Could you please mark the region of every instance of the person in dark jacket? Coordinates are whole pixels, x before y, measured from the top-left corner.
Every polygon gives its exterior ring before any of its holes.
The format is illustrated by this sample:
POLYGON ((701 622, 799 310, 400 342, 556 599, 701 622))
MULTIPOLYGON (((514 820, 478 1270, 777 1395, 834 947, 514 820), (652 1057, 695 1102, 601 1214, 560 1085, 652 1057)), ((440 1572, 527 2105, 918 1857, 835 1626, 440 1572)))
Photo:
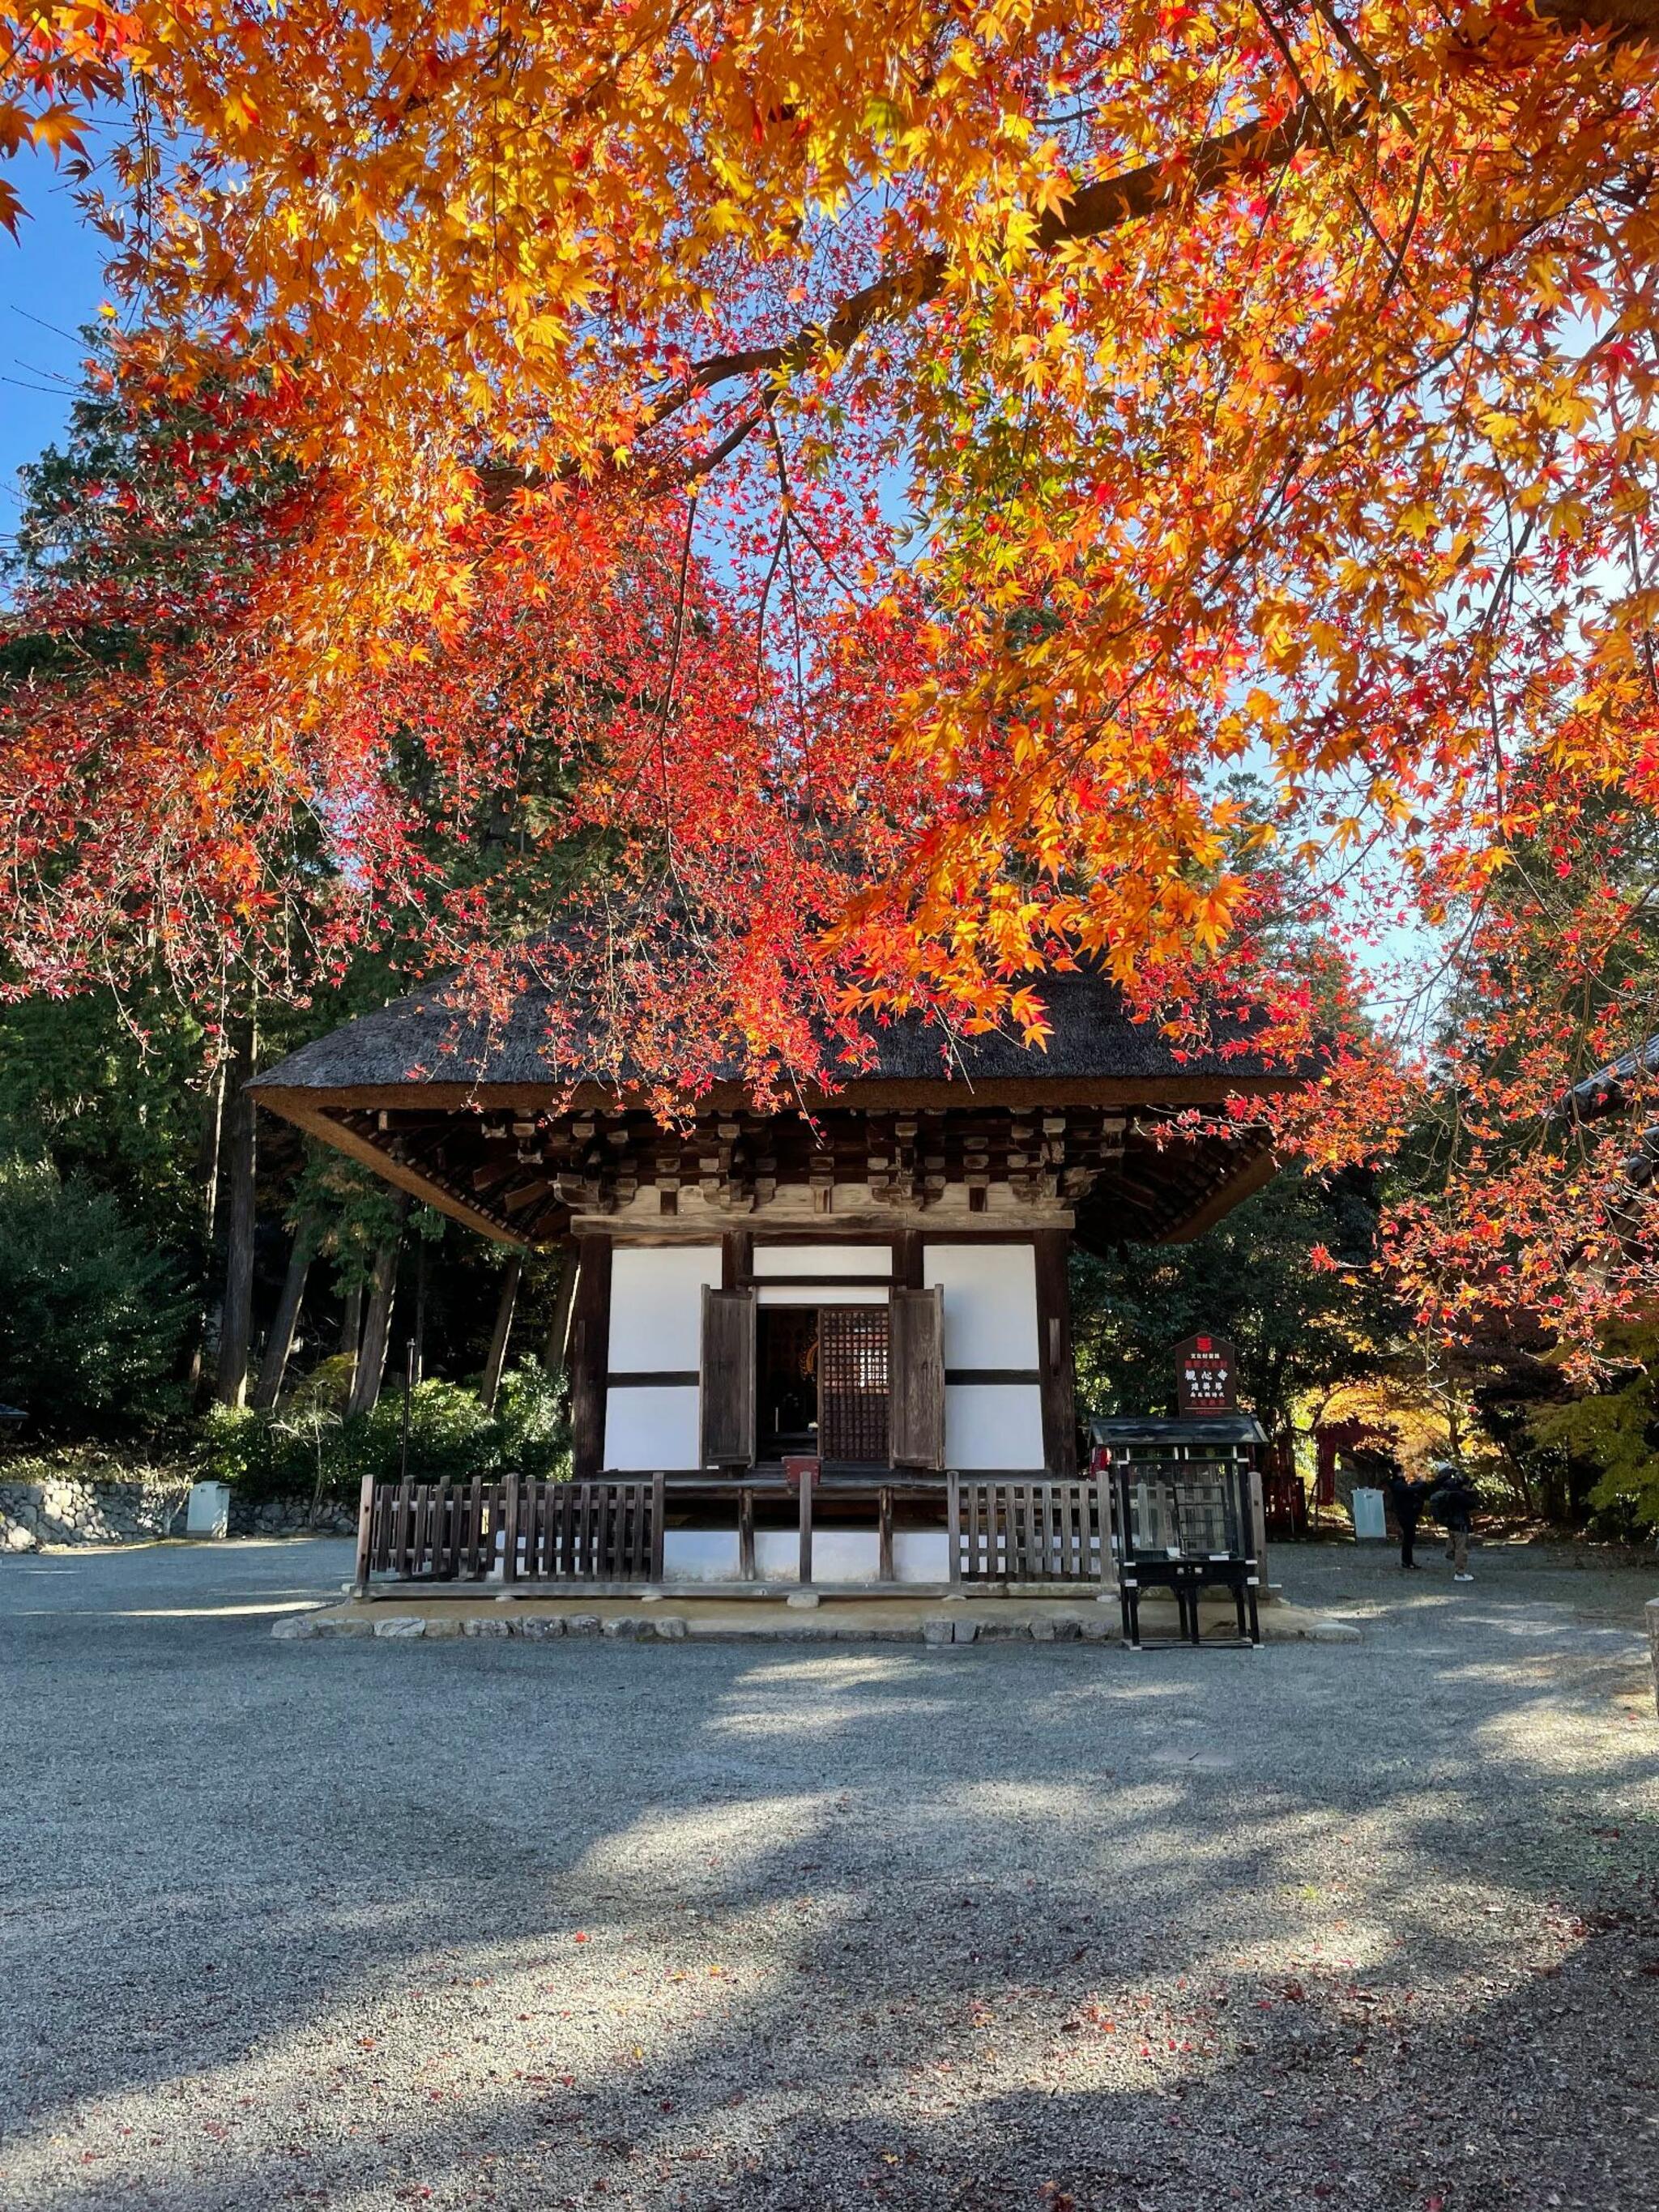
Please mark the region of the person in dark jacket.
POLYGON ((1468 1538, 1475 1498, 1474 1488, 1462 1468, 1452 1462, 1441 1462, 1435 1470, 1436 1480, 1427 1503, 1446 1530, 1449 1538, 1447 1555, 1454 1565, 1454 1581, 1466 1583, 1474 1581, 1468 1568, 1468 1538))
POLYGON ((1407 1478, 1397 1463, 1394 1465, 1386 1486, 1401 1535, 1401 1569, 1404 1571, 1420 1567, 1413 1554, 1418 1524, 1430 1489, 1428 1483, 1407 1478))

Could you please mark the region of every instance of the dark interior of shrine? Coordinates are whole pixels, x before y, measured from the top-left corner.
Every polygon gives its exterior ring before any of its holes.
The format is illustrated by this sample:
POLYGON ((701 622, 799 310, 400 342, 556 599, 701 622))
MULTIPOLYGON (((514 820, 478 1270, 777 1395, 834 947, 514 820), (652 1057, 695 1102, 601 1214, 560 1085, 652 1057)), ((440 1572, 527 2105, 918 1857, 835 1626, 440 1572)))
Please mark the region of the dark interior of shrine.
POLYGON ((818 1311, 813 1307, 781 1307, 760 1310, 757 1316, 757 1458, 775 1462, 791 1455, 817 1453, 819 1447, 818 1361, 818 1311))

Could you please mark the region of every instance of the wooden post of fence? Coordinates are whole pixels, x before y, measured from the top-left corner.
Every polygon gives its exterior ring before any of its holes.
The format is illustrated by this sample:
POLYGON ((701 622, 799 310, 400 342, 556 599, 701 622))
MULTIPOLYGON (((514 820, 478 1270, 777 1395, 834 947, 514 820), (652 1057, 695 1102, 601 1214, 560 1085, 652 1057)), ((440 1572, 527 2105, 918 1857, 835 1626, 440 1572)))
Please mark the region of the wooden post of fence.
POLYGON ((809 1586, 812 1580, 812 1506, 813 1470, 810 1462, 802 1467, 799 1487, 799 1582, 803 1588, 809 1586))
POLYGON ((664 1577, 665 1480, 663 1471, 658 1471, 653 1474, 651 1490, 651 1535, 649 1573, 651 1583, 659 1585, 664 1577))
POLYGON ((365 1475, 362 1482, 356 1535, 356 1548, 353 1595, 360 1600, 366 1595, 369 1573, 374 1485, 373 1475, 365 1475))
POLYGON ((1115 1580, 1111 1537, 1110 1492, 1109 1474, 1103 1470, 1096 1474, 1095 1484, 1100 1552, 1099 1577, 1103 1595, 1112 1589, 1115 1580))
POLYGON ((411 1545, 414 1529, 415 1505, 410 1485, 406 1480, 399 1482, 396 1491, 396 1532, 393 1550, 396 1576, 400 1582, 410 1577, 411 1545))
POLYGON ((1247 1486, 1247 1498, 1250 1524, 1250 1548, 1254 1552, 1262 1595, 1267 1594, 1267 1544, 1264 1486, 1261 1468, 1256 1464, 1253 1450, 1249 1458, 1247 1486))
POLYGON ((510 1589, 516 1583, 518 1577, 518 1553, 520 1528, 521 1477, 515 1473, 507 1476, 504 1487, 503 1534, 504 1542, 502 1576, 504 1588, 510 1589))
POLYGON ((948 1579, 952 1585, 959 1584, 961 1578, 960 1540, 961 1516, 960 1475, 955 1469, 947 1471, 947 1557, 948 1579))
POLYGON ((747 1583, 757 1580, 755 1530, 755 1504, 753 1492, 745 1486, 738 1490, 737 1501, 740 1578, 747 1583))

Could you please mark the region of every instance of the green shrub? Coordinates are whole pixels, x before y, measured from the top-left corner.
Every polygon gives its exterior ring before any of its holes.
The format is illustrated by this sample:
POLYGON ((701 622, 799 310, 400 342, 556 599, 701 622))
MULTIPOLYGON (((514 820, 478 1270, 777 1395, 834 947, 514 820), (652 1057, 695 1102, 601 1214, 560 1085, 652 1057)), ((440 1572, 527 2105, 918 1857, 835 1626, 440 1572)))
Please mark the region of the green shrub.
MULTIPOLYGON (((216 1409, 204 1422, 199 1454, 205 1475, 236 1485, 257 1498, 313 1492, 343 1499, 355 1495, 366 1474, 380 1482, 398 1480, 404 1468, 404 1401, 401 1389, 388 1391, 371 1413, 343 1419, 337 1409, 337 1392, 308 1377, 275 1414, 216 1409)), ((516 1370, 504 1377, 495 1415, 486 1414, 476 1390, 435 1379, 420 1383, 410 1397, 407 1469, 410 1480, 495 1480, 513 1472, 541 1479, 556 1479, 568 1473, 569 1448, 560 1389, 539 1368, 516 1370)))
POLYGON ((1659 1320, 1647 1313, 1621 1318, 1610 1325, 1600 1347, 1609 1364, 1601 1386, 1534 1409, 1527 1419, 1533 1447, 1560 1455, 1572 1492, 1587 1498, 1594 1523, 1608 1534, 1627 1540, 1659 1529, 1659 1320))
POLYGON ((213 1406, 204 1418, 198 1446, 202 1478, 239 1485, 256 1493, 286 1492, 292 1486, 293 1439, 281 1431, 269 1416, 252 1410, 213 1406))
POLYGON ((75 1178, 62 1182, 50 1166, 14 1160, 0 1164, 0 1399, 25 1408, 34 1432, 45 1436, 94 1436, 155 1426, 181 1408, 176 1368, 190 1308, 173 1262, 125 1218, 115 1200, 75 1178))
POLYGON ((568 1480, 570 1474, 570 1440, 564 1386, 537 1364, 507 1372, 500 1388, 495 1424, 501 1438, 501 1462, 504 1467, 539 1480, 568 1480))

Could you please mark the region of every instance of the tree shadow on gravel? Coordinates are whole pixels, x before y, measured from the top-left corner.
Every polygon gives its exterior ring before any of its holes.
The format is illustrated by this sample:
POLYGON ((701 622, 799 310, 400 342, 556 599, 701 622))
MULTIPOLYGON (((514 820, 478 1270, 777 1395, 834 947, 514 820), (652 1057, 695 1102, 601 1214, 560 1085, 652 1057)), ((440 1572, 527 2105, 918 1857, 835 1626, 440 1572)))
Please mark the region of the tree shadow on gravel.
POLYGON ((1111 1650, 453 1645, 274 1646, 241 1621, 200 1620, 56 1642, 8 1716, 25 1782, 0 1810, 9 1869, 0 1917, 12 2002, 0 2022, 0 2197, 26 2207, 455 2204, 827 2208, 863 2204, 1177 2212, 1231 2205, 1640 2209, 1659 2203, 1659 1881, 1653 1729, 1634 1717, 1629 1660, 1480 1630, 1454 1660, 1424 1653, 1409 1623, 1390 1647, 1136 1657, 1111 1650))

